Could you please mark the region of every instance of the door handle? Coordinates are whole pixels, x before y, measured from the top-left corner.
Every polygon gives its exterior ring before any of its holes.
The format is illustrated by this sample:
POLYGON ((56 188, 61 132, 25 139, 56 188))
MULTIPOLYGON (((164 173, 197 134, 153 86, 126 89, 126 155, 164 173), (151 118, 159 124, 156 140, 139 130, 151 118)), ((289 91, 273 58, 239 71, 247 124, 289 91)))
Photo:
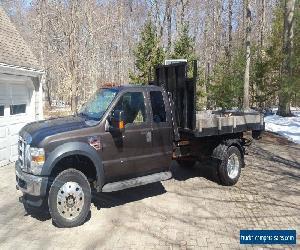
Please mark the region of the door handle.
POLYGON ((146 134, 146 140, 147 142, 151 142, 152 140, 152 135, 151 131, 148 131, 146 134))

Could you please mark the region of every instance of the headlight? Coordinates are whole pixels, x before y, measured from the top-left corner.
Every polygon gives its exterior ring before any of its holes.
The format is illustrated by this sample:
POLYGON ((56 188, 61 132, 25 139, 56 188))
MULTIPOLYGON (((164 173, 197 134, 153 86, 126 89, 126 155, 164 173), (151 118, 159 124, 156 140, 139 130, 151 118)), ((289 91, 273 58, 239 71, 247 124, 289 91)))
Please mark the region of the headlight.
POLYGON ((28 147, 26 151, 26 163, 28 172, 37 175, 41 174, 42 167, 45 161, 45 153, 43 148, 34 148, 28 147))

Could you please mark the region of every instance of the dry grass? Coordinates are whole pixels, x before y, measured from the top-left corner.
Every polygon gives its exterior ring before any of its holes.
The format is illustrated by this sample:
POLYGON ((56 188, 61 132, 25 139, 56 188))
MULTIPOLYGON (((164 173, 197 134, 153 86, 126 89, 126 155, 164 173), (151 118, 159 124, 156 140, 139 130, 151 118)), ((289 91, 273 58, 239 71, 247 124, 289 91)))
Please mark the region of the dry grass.
POLYGON ((54 108, 50 109, 46 108, 44 111, 44 118, 46 119, 55 118, 59 117, 66 116, 73 114, 70 108, 54 108))

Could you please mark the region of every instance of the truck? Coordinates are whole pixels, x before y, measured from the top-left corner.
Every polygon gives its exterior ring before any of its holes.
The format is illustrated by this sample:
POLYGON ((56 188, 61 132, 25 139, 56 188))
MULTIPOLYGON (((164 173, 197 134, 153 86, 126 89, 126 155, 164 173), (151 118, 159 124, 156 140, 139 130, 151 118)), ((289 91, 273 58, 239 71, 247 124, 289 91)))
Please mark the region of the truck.
POLYGON ((258 138, 264 129, 263 115, 254 111, 245 112, 239 111, 212 111, 200 112, 196 110, 196 66, 194 65, 193 77, 189 77, 187 63, 181 62, 155 67, 154 80, 150 79, 148 85, 123 85, 100 88, 76 115, 56 118, 31 123, 22 128, 19 134, 19 157, 15 164, 16 188, 23 193, 21 200, 26 207, 39 207, 46 206, 55 225, 62 227, 74 227, 84 223, 90 211, 92 194, 96 192, 111 192, 170 179, 172 175, 170 167, 173 160, 183 167, 192 167, 196 162, 211 161, 217 170, 220 183, 227 186, 236 184, 240 176, 244 163, 245 148, 248 142, 244 137, 244 132, 251 131, 253 138, 258 138))

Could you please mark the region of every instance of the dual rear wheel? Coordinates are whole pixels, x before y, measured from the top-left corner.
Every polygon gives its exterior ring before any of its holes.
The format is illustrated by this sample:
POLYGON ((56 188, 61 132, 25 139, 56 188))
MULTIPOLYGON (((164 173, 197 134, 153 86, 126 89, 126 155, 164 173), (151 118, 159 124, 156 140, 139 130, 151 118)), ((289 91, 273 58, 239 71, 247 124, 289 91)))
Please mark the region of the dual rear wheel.
POLYGON ((218 167, 218 174, 222 185, 231 186, 236 184, 237 183, 241 173, 241 169, 243 165, 243 161, 242 156, 240 151, 237 147, 233 146, 230 146, 224 154, 222 159, 218 167))
MULTIPOLYGON (((236 184, 240 176, 241 172, 241 167, 243 166, 243 162, 242 155, 239 149, 235 146, 229 146, 222 156, 222 159, 218 160, 217 170, 219 179, 221 184, 226 186, 230 186, 236 184)), ((177 162, 181 167, 185 168, 189 168, 193 167, 196 163, 196 161, 191 159, 180 159, 182 160, 177 160, 177 162)))

